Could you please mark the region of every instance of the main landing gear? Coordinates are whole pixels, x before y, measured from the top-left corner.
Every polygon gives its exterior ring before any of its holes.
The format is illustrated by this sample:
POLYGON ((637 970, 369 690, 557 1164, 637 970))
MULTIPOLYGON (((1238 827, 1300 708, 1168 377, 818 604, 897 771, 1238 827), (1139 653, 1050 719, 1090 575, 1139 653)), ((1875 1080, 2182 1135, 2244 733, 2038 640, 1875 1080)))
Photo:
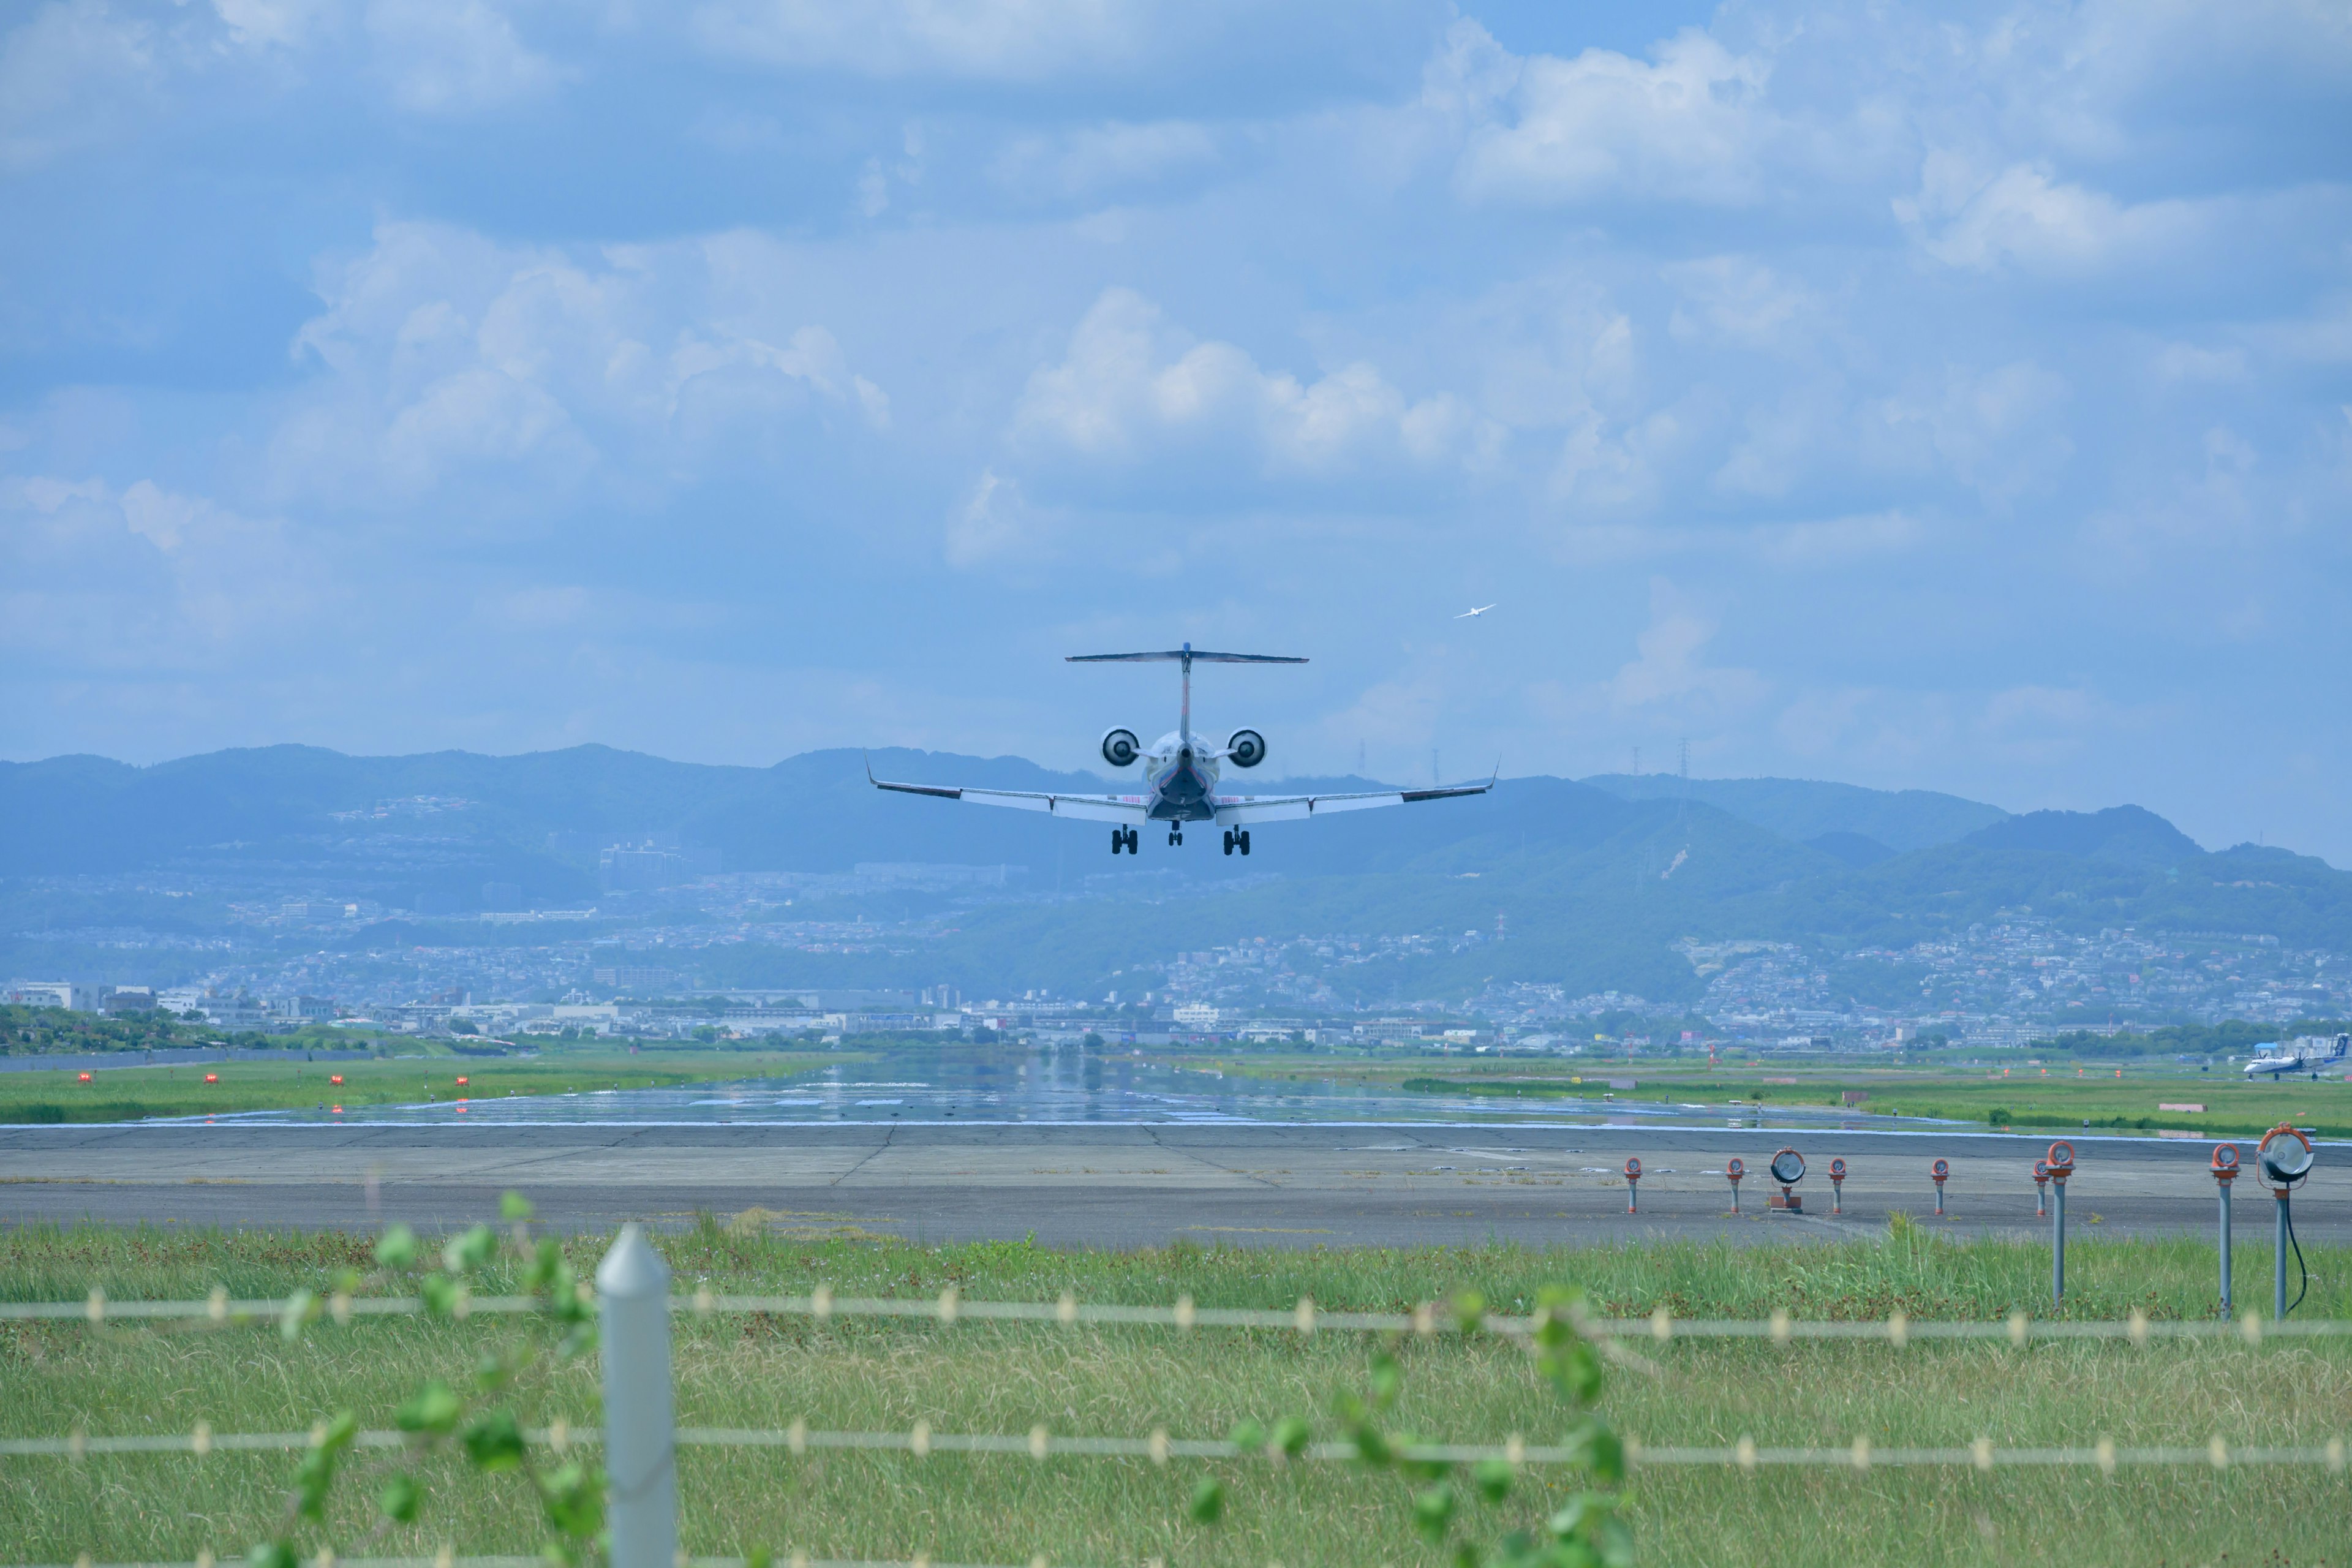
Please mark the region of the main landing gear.
POLYGON ((1181 824, 1171 822, 1170 827, 1170 831, 1168 842, 1171 847, 1180 847, 1182 842, 1181 824))
POLYGON ((1133 827, 1113 827, 1111 851, 1115 856, 1123 850, 1131 855, 1138 853, 1138 834, 1133 827))
POLYGON ((1246 858, 1250 853, 1250 835, 1246 829, 1229 829, 1223 835, 1223 853, 1229 857, 1237 851, 1246 858))

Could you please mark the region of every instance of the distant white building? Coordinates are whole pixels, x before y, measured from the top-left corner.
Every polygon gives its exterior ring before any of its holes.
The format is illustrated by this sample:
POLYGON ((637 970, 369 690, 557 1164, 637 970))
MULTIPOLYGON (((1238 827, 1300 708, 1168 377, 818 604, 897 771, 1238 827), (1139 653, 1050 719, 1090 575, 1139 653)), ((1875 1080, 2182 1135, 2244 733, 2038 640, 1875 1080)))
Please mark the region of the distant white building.
POLYGON ((1206 1004, 1192 1003, 1178 1005, 1172 1011, 1172 1021, 1183 1027, 1203 1029, 1214 1028, 1219 1017, 1219 1008, 1206 1004))
POLYGON ((78 1011, 97 1011, 99 1005, 98 987, 68 981, 54 982, 17 980, 9 982, 5 1000, 17 1005, 56 1007, 78 1011))

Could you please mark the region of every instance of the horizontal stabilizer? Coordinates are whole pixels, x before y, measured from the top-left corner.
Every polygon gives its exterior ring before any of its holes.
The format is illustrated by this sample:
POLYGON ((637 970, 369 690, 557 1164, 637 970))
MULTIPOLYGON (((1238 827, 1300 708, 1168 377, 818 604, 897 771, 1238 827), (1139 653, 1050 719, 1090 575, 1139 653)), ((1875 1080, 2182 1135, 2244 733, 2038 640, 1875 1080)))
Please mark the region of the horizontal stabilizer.
POLYGON ((1282 664, 1303 664, 1309 661, 1306 658, 1192 650, 1188 647, 1175 650, 1139 652, 1066 657, 1066 662, 1195 662, 1282 664))

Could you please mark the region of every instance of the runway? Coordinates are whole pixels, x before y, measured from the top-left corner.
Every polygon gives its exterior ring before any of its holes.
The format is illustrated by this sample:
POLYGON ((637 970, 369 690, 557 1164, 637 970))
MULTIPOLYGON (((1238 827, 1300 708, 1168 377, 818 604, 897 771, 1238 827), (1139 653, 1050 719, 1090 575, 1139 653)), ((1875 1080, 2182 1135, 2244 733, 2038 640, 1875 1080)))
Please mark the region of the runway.
MULTIPOLYGON (((2030 1170, 2049 1139, 1975 1132, 1446 1124, 777 1125, 295 1125, 250 1123, 0 1128, 0 1220, 364 1229, 394 1220, 440 1229, 495 1216, 502 1192, 520 1190, 552 1226, 598 1231, 631 1219, 679 1226, 706 1213, 730 1223, 803 1236, 885 1237, 930 1242, 1025 1237, 1054 1246, 1153 1247, 1176 1240, 1276 1247, 1509 1243, 1583 1245, 1664 1237, 1795 1244, 1875 1235, 1898 1209, 1953 1235, 2041 1234, 2030 1170), (1767 1210, 1766 1164, 1785 1142, 1809 1160, 1801 1215, 1767 1210), (1736 1216, 1723 1169, 1735 1155, 1748 1170, 1736 1216), (1928 1165, 1940 1156, 1951 1165, 1939 1220, 1928 1165), (1643 1161, 1637 1213, 1627 1213, 1626 1156, 1643 1161), (1832 1155, 1848 1163, 1840 1215, 1826 1173, 1832 1155)), ((2204 1142, 2082 1136, 2068 1203, 2072 1237, 2212 1233, 2217 1201, 2204 1142)), ((2352 1243, 2352 1148, 2326 1146, 2294 1209, 2301 1240, 2352 1243)), ((2252 1177, 2250 1139, 2234 1207, 2241 1238, 2266 1242, 2273 1205, 2252 1177)))

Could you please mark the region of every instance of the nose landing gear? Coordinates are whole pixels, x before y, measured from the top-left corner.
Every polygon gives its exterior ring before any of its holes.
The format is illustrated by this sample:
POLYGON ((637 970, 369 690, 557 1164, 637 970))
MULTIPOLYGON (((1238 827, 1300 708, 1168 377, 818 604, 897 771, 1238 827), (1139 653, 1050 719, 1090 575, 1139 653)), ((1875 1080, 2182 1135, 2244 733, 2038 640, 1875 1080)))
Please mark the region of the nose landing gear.
POLYGON ((1226 830, 1223 837, 1223 853, 1229 857, 1237 850, 1245 857, 1250 854, 1250 835, 1246 829, 1226 830))
POLYGON ((1135 829, 1130 827, 1113 827, 1111 851, 1115 856, 1123 850, 1131 855, 1138 853, 1138 835, 1135 829))
POLYGON ((1182 844, 1182 836, 1180 825, 1171 823, 1168 841, 1170 847, 1177 847, 1182 844))

